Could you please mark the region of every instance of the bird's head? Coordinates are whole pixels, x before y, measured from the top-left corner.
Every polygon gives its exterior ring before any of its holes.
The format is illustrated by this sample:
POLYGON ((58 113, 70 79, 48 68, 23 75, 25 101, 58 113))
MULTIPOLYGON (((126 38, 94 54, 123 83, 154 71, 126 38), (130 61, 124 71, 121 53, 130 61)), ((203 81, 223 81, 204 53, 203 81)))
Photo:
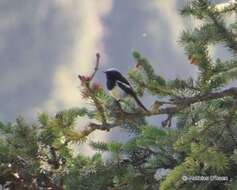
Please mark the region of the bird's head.
POLYGON ((109 69, 106 69, 108 70, 104 71, 105 74, 107 79, 117 79, 122 75, 117 69, 113 68, 109 69))

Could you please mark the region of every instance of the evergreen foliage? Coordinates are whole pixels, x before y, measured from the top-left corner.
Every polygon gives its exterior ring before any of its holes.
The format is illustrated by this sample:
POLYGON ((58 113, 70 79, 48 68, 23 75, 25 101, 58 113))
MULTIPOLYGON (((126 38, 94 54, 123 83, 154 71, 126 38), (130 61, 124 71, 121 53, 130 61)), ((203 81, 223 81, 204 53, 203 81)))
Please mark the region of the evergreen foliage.
POLYGON ((157 99, 147 113, 140 110, 127 99, 119 106, 103 89, 100 84, 94 83, 94 77, 99 67, 99 57, 98 53, 95 69, 91 76, 79 76, 82 96, 92 105, 88 108, 74 108, 58 112, 55 116, 51 116, 46 113, 39 114, 37 124, 30 124, 20 117, 13 123, 5 124, 0 122, 0 186, 11 189, 33 189, 100 190, 166 190, 181 189, 185 190, 196 189, 204 190, 217 189, 237 189, 237 87, 230 87, 229 83, 237 79, 237 64, 236 60, 237 46, 237 23, 226 24, 224 16, 233 14, 237 12, 237 4, 231 4, 220 11, 214 4, 206 0, 194 0, 181 11, 182 16, 192 16, 203 24, 192 30, 184 31, 180 39, 180 43, 184 48, 191 65, 200 69, 198 78, 168 80, 155 73, 151 63, 137 52, 132 53, 137 65, 128 72, 131 83, 141 97, 145 92, 157 99), (88 142, 88 136, 96 130, 110 131, 113 127, 122 127, 132 134, 128 142, 124 143, 114 141, 108 142, 88 142), (215 61, 210 55, 209 46, 214 46, 222 43, 234 55, 228 60, 224 60, 220 57, 215 61), (91 157, 85 157, 83 153, 74 151, 78 143, 88 143, 97 153, 91 157), (190 176, 229 176, 223 180, 210 180, 206 181, 186 180, 190 176), (154 115, 161 121, 161 115, 165 115, 167 119, 156 125, 151 123, 146 119, 154 115), (86 126, 81 126, 76 120, 86 118, 90 121, 86 126), (104 151, 111 154, 107 160, 102 158, 104 151))

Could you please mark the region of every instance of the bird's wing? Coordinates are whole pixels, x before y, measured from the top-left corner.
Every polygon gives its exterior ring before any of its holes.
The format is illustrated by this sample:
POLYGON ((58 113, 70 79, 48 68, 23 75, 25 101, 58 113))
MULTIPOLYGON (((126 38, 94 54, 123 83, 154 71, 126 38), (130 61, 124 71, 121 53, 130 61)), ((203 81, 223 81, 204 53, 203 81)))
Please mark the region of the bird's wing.
POLYGON ((126 78, 121 74, 121 76, 117 79, 118 81, 126 84, 130 86, 130 84, 126 78))
POLYGON ((116 81, 118 86, 124 91, 128 94, 131 95, 133 95, 135 93, 129 83, 128 84, 121 81, 117 81, 119 80, 116 81))
POLYGON ((149 112, 147 109, 142 103, 139 99, 134 91, 131 86, 120 81, 117 81, 117 85, 124 91, 128 94, 132 96, 140 107, 142 107, 145 111, 149 112))

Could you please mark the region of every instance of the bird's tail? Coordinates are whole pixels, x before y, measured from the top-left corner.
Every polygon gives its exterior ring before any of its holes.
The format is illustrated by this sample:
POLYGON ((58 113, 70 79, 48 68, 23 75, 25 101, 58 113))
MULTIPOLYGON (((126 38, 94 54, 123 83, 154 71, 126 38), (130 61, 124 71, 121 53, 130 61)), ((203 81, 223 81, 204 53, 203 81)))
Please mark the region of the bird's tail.
POLYGON ((137 103, 144 111, 149 112, 149 111, 142 103, 137 96, 138 95, 133 95, 134 98, 137 103))

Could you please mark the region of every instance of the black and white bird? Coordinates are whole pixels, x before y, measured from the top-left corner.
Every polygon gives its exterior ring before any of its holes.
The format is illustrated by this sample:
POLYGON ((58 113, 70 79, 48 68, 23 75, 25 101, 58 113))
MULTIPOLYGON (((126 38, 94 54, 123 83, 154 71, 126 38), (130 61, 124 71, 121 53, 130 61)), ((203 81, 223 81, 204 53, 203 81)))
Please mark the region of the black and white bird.
POLYGON ((136 94, 132 87, 128 81, 117 69, 112 68, 110 69, 109 69, 104 72, 106 75, 107 82, 106 83, 107 88, 112 97, 119 101, 123 99, 127 96, 129 96, 133 97, 137 104, 144 110, 148 112, 149 112, 139 99, 136 94))

